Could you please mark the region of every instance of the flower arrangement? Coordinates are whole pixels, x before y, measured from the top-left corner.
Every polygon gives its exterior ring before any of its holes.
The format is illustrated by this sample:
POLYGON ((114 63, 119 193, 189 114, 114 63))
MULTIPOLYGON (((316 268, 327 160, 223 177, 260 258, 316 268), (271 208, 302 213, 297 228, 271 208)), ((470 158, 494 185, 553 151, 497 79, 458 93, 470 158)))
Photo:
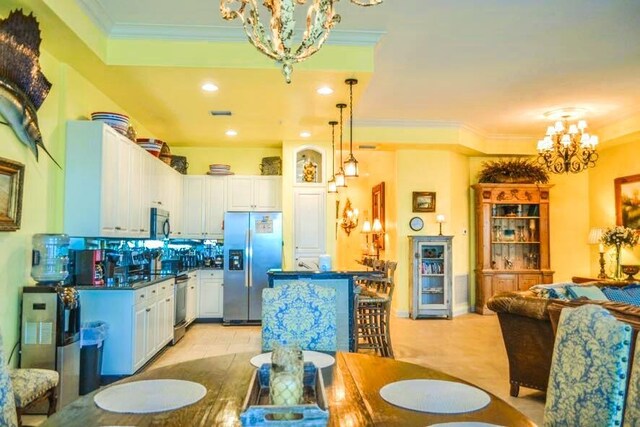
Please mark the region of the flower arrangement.
POLYGON ((622 246, 633 247, 638 244, 639 238, 638 234, 635 230, 628 227, 620 226, 615 226, 606 228, 601 238, 602 243, 607 246, 611 246, 622 247, 622 246))
POLYGON ((494 161, 482 162, 482 169, 477 176, 480 183, 547 183, 549 179, 548 175, 542 166, 529 159, 523 158, 514 158, 510 159, 499 159, 494 161))

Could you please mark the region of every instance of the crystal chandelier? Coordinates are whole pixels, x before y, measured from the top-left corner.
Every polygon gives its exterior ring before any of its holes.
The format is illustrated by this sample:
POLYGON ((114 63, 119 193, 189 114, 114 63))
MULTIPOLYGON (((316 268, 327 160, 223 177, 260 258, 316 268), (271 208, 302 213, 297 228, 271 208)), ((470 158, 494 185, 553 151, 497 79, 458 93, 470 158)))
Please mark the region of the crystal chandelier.
MULTIPOLYGON (((260 9, 256 0, 220 0, 220 9, 222 17, 226 20, 240 19, 250 43, 267 56, 273 59, 283 67, 283 73, 287 82, 290 83, 293 64, 303 61, 318 51, 327 39, 330 31, 341 20, 340 15, 335 12, 335 4, 340 0, 311 0, 306 12, 306 28, 299 46, 293 47, 295 28, 296 24, 294 14, 296 5, 305 5, 308 0, 264 0, 263 5, 270 14, 268 25, 271 33, 270 37, 260 19, 260 9), (237 9, 233 10, 230 5, 237 5, 237 9)), ((349 0, 355 4, 361 6, 371 6, 379 4, 384 0, 349 0)))
POLYGON ((577 109, 548 112, 545 117, 559 117, 554 126, 548 126, 545 138, 538 141, 537 149, 539 153, 538 162, 546 167, 550 172, 558 174, 563 173, 577 173, 594 166, 599 156, 595 149, 598 143, 598 137, 586 133, 587 124, 585 120, 579 120, 575 123, 570 124, 568 120, 576 118, 584 112, 577 109))

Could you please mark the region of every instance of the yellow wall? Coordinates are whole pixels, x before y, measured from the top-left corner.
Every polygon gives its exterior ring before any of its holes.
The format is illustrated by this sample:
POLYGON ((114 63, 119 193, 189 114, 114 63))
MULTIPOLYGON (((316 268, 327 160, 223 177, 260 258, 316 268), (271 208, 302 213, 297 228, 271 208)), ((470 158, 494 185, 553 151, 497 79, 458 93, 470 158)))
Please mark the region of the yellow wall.
MULTIPOLYGON (((0 303, 0 330, 4 339, 4 350, 9 351, 19 338, 19 310, 22 286, 33 283, 30 277, 31 242, 32 235, 38 233, 57 233, 62 231, 62 217, 64 172, 57 168, 40 149, 39 162, 31 153, 15 136, 11 129, 5 126, 0 126, 0 157, 10 159, 25 164, 25 177, 23 197, 21 229, 15 232, 4 232, 0 233, 0 303)), ((43 51, 40 60, 44 73, 53 84, 51 92, 38 112, 39 122, 45 144, 58 162, 64 167, 65 148, 64 144, 66 120, 87 117, 93 111, 114 111, 123 112, 123 110, 70 67, 43 51)), ((144 127, 134 121, 137 128, 145 132, 144 127)))
MULTIPOLYGON (((638 153, 640 149, 640 142, 630 142, 605 149, 600 152, 600 157, 595 168, 591 170, 588 178, 589 190, 589 202, 587 207, 590 215, 590 227, 606 227, 614 225, 616 220, 614 189, 614 178, 640 174, 640 163, 638 159, 638 153)), ((621 264, 640 264, 640 247, 636 247, 634 252, 628 249, 622 251, 621 264)), ((591 248, 591 277, 595 277, 599 270, 597 245, 591 248)), ((611 275, 612 251, 608 250, 605 258, 606 262, 606 273, 611 275)))
MULTIPOLYGON (((349 235, 338 225, 338 237, 336 241, 336 269, 343 270, 360 270, 363 268, 355 261, 362 259, 363 250, 366 245, 366 237, 360 233, 366 216, 372 223, 372 200, 371 196, 372 188, 381 182, 385 182, 385 249, 380 252, 380 259, 397 260, 396 241, 396 206, 395 202, 396 165, 395 152, 389 151, 371 151, 357 150, 353 152, 359 163, 359 178, 347 179, 348 188, 340 189, 336 199, 340 201, 339 210, 340 220, 348 197, 353 207, 359 209, 359 220, 358 225, 349 235)), ((335 203, 334 203, 331 217, 335 220, 335 203)), ((335 224, 330 232, 335 236, 335 224)))
POLYGON ((209 164, 229 164, 233 173, 243 175, 260 175, 261 173, 259 166, 262 162, 262 158, 267 157, 279 156, 282 157, 282 148, 254 147, 192 147, 172 146, 171 149, 172 154, 186 156, 189 164, 188 170, 188 174, 193 175, 201 175, 209 172, 209 164))
POLYGON ((447 151, 399 150, 396 155, 396 166, 397 174, 395 203, 397 207, 397 251, 399 263, 396 275, 397 280, 393 307, 398 315, 406 315, 409 308, 409 282, 410 278, 409 263, 409 246, 407 235, 437 235, 440 230, 435 220, 436 214, 443 213, 447 219, 447 223, 443 224, 443 235, 453 235, 453 275, 468 274, 468 237, 463 235, 464 230, 468 230, 468 174, 469 169, 466 157, 447 151), (412 213, 412 195, 413 191, 429 191, 436 192, 436 213, 412 213), (413 232, 409 226, 409 220, 415 216, 422 217, 425 226, 421 232, 413 232))

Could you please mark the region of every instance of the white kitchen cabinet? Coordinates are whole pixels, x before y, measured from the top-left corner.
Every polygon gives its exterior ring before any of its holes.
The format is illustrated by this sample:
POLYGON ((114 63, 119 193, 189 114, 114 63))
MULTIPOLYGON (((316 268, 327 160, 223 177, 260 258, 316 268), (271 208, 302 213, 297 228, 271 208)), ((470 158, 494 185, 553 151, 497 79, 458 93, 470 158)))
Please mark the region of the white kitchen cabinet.
POLYGON ((171 199, 169 207, 171 224, 171 232, 170 234, 172 238, 185 238, 184 232, 183 209, 184 202, 183 191, 183 175, 171 170, 170 179, 170 192, 171 199))
POLYGON ((227 211, 278 211, 282 209, 281 194, 281 176, 237 176, 229 176, 227 180, 227 211))
POLYGON ((203 269, 199 271, 198 303, 198 318, 223 318, 223 270, 217 270, 203 269))
POLYGON ((134 290, 91 289, 79 291, 82 303, 81 322, 104 321, 108 326, 108 333, 103 349, 102 375, 130 375, 136 372, 172 339, 175 305, 173 293, 175 280, 171 278, 153 285, 134 290))
POLYGON ((294 256, 295 264, 294 269, 299 270, 306 270, 310 267, 315 270, 319 269, 318 262, 318 257, 325 253, 326 231, 326 192, 325 188, 301 188, 294 188, 294 256))
POLYGON ((187 274, 189 278, 187 283, 186 310, 186 320, 187 324, 192 323, 197 316, 198 310, 198 289, 199 285, 198 280, 198 271, 194 271, 187 274))
POLYGON ((183 215, 184 221, 184 237, 191 238, 223 238, 223 229, 226 179, 225 177, 203 176, 185 176, 183 181, 184 205, 183 215))

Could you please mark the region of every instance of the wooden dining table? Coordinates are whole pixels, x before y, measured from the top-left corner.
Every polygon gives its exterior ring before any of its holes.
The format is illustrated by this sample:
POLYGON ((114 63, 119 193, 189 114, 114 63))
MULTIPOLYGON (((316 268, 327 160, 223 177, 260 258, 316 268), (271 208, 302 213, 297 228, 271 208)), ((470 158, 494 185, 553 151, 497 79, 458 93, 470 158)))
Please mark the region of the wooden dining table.
MULTIPOLYGON (((399 380, 420 379, 432 379, 467 383, 462 380, 430 368, 391 359, 368 355, 337 352, 335 365, 322 369, 329 409, 329 426, 426 426, 437 423, 473 421, 513 427, 520 426, 535 426, 533 422, 509 404, 488 392, 491 400, 487 406, 475 411, 457 414, 435 414, 404 409, 386 402, 378 392, 385 385, 399 380)), ((198 359, 146 371, 114 383, 122 384, 134 381, 158 379, 176 379, 193 381, 201 384, 208 390, 204 398, 193 404, 176 410, 143 414, 124 414, 105 411, 96 406, 93 399, 97 391, 79 398, 45 421, 42 426, 216 426, 241 426, 240 413, 255 368, 250 362, 253 353, 239 353, 198 359)))

